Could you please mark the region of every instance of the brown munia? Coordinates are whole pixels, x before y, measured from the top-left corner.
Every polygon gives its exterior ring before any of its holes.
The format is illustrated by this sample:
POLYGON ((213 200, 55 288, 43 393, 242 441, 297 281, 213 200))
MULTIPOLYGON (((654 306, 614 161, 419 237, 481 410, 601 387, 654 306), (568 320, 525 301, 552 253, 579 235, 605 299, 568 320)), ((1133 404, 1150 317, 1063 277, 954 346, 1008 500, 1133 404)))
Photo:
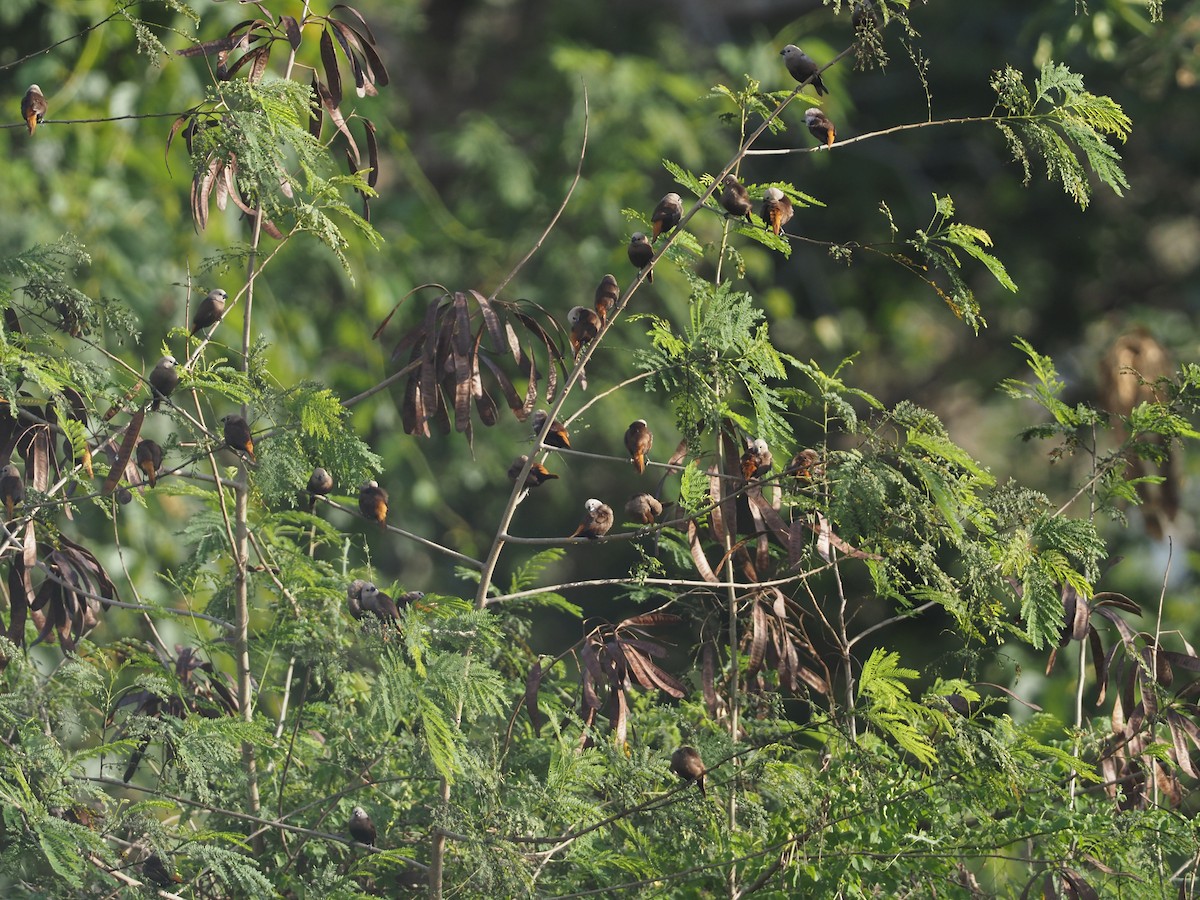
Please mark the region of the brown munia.
POLYGON ((568 313, 568 322, 570 326, 570 340, 574 355, 577 359, 583 347, 595 340, 603 324, 600 315, 593 310, 583 306, 575 306, 568 313))
POLYGON ((150 882, 159 888, 167 888, 173 884, 182 883, 183 878, 173 871, 159 854, 151 853, 142 863, 142 874, 150 882))
POLYGON ((227 292, 219 288, 215 288, 209 291, 198 307, 194 316, 190 334, 193 336, 202 329, 214 325, 221 320, 225 312, 227 304, 227 292))
POLYGON ((682 200, 679 194, 672 191, 663 196, 654 210, 651 217, 652 231, 652 237, 655 242, 660 235, 678 225, 682 216, 683 210, 682 200))
MULTIPOLYGON (((561 422, 553 420, 544 440, 546 446, 570 449, 571 446, 568 433, 561 422)), ((548 416, 545 410, 536 410, 531 419, 531 425, 535 440, 540 434, 548 416)))
POLYGON ((792 202, 781 190, 775 187, 769 187, 765 193, 761 213, 761 217, 774 234, 779 235, 784 227, 792 218, 794 214, 792 202))
POLYGON ((639 522, 644 525, 650 525, 654 523, 656 516, 661 515, 663 510, 661 502, 651 494, 643 492, 632 496, 625 506, 625 511, 631 520, 639 522))
POLYGON ((25 493, 23 479, 19 469, 13 464, 9 463, 0 470, 0 497, 3 501, 7 519, 12 520, 15 505, 23 502, 25 493))
POLYGON ((786 472, 801 480, 811 481, 822 474, 819 454, 814 450, 806 448, 798 451, 787 466, 786 472))
POLYGON ((812 135, 817 138, 819 142, 827 147, 832 146, 836 138, 836 130, 834 124, 821 109, 813 107, 805 110, 805 123, 812 135))
POLYGON ((319 466, 314 468, 306 487, 309 498, 308 508, 310 513, 315 507, 317 496, 327 496, 333 488, 334 484, 331 474, 324 468, 319 466))
POLYGON ((751 211, 752 207, 752 202, 745 187, 732 174, 728 174, 721 181, 722 191, 719 202, 725 211, 736 218, 745 218, 748 223, 752 223, 751 211))
POLYGON ((584 518, 570 537, 582 537, 593 539, 603 536, 611 529, 614 521, 613 510, 599 500, 593 498, 586 501, 584 518))
POLYGON ((752 441, 740 459, 742 475, 748 481, 752 479, 761 479, 769 470, 774 462, 766 441, 759 438, 752 441))
POLYGON ((601 281, 595 292, 594 303, 594 309, 602 322, 606 322, 609 311, 616 306, 620 296, 620 290, 618 282, 614 275, 606 274, 601 281))
POLYGON ((804 51, 794 44, 789 44, 779 53, 783 58, 789 72, 797 82, 806 82, 812 85, 819 96, 829 93, 820 75, 820 67, 804 51))
POLYGON ((243 416, 236 414, 231 414, 222 417, 224 445, 232 449, 245 453, 251 462, 256 462, 254 451, 254 442, 249 424, 243 416))
POLYGON ((151 410, 158 410, 162 400, 170 396, 179 383, 180 377, 176 367, 178 362, 172 355, 166 355, 160 359, 150 373, 147 380, 150 386, 153 399, 151 410))
POLYGON ((354 806, 347 828, 348 832, 355 841, 370 846, 375 846, 377 831, 369 816, 362 807, 354 806))
POLYGON ((156 487, 158 473, 163 461, 163 450, 154 440, 144 439, 137 444, 135 457, 138 468, 145 473, 148 484, 152 488, 156 487))
POLYGON ((672 753, 670 765, 670 771, 685 781, 691 782, 695 781, 703 797, 707 797, 704 779, 707 771, 699 753, 695 748, 688 746, 681 746, 672 753))
MULTIPOLYGON (((550 472, 540 463, 535 461, 532 465, 524 483, 525 488, 532 488, 541 486, 546 480, 559 479, 558 475, 550 472)), ((528 460, 528 455, 519 455, 508 468, 508 476, 511 480, 516 481, 528 460)))
POLYGON ((624 443, 630 457, 631 462, 639 474, 645 472, 645 458, 653 443, 653 435, 644 419, 638 419, 629 425, 624 435, 624 443))
MULTIPOLYGON (((632 265, 640 271, 646 268, 654 260, 654 253, 652 245, 643 232, 635 232, 631 237, 627 250, 628 257, 632 265)), ((646 282, 653 283, 653 270, 646 271, 646 282)))
POLYGON ((24 95, 21 101, 21 115, 28 128, 28 132, 31 136, 37 127, 44 119, 48 109, 46 100, 38 84, 32 84, 24 95))
POLYGON ((366 582, 362 585, 359 595, 359 604, 363 613, 370 612, 382 621, 393 621, 399 618, 399 610, 395 601, 388 595, 378 589, 376 585, 370 582, 366 582))
POLYGON ((370 480, 361 485, 358 504, 360 511, 366 518, 376 522, 381 526, 385 525, 388 509, 388 493, 374 480, 370 480))

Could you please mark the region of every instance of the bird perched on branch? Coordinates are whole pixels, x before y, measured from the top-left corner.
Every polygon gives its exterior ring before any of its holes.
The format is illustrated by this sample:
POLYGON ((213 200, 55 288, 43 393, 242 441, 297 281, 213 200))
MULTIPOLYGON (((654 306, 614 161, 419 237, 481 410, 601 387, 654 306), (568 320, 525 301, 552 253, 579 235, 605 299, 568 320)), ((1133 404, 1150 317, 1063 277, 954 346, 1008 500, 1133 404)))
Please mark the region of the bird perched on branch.
MULTIPOLYGON (((554 419, 544 440, 544 445, 567 449, 571 448, 568 432, 560 421, 554 419)), ((543 410, 536 410, 531 419, 532 430, 535 440, 540 434, 548 416, 547 412, 543 410)))
POLYGON ((361 485, 359 497, 359 510, 367 518, 384 527, 388 511, 388 493, 374 480, 370 480, 361 485))
POLYGON ((332 490, 334 485, 332 477, 326 469, 318 466, 313 471, 307 484, 306 490, 309 497, 308 508, 310 512, 314 509, 317 496, 327 496, 332 490))
POLYGON ((227 294, 225 290, 219 288, 215 288, 209 291, 198 307, 193 318, 191 336, 195 336, 201 329, 214 325, 221 320, 225 312, 227 304, 227 294))
POLYGON ((792 201, 779 188, 769 187, 765 193, 761 213, 761 217, 775 235, 779 235, 784 227, 792 218, 794 214, 792 201))
POLYGON ((570 340, 574 355, 577 359, 583 347, 595 340, 603 324, 601 316, 593 310, 583 306, 575 306, 568 313, 568 322, 570 326, 570 340))
POLYGON ((399 616, 399 608, 391 596, 379 590, 376 585, 370 582, 366 582, 362 585, 359 595, 359 604, 363 613, 370 612, 382 621, 395 621, 399 616))
POLYGON ((758 438, 751 443, 740 459, 742 475, 747 481, 764 477, 771 467, 773 463, 772 455, 765 440, 758 438))
POLYGON ((250 461, 255 462, 254 443, 251 430, 248 422, 243 416, 236 414, 231 414, 223 417, 223 437, 225 445, 233 450, 242 452, 248 457, 250 461))
POLYGON ((166 355, 160 359, 150 373, 147 380, 150 386, 153 399, 151 409, 158 410, 162 400, 170 396, 179 383, 180 377, 176 367, 178 362, 172 355, 166 355))
POLYGON ((823 470, 818 453, 814 450, 807 448, 797 452, 788 465, 786 472, 803 481, 810 481, 823 475, 823 470))
POLYGON ((829 93, 820 75, 820 67, 800 48, 793 44, 787 44, 780 53, 783 58, 789 72, 797 82, 808 83, 812 85, 819 96, 829 93))
POLYGON ((609 311, 614 308, 619 300, 620 290, 617 280, 612 274, 606 274, 601 281, 595 292, 594 303, 594 309, 602 322, 606 322, 609 311))
POLYGON ((661 502, 651 494, 643 492, 633 495, 625 506, 625 510, 630 519, 639 522, 644 525, 649 525, 654 523, 656 516, 661 515, 663 510, 661 502))
POLYGON ((153 489, 156 485, 158 472, 162 465, 163 459, 163 450, 154 440, 144 439, 137 444, 135 457, 138 468, 145 473, 148 484, 153 489))
POLYGON ((682 216, 683 210, 682 200, 679 194, 672 191, 664 195, 654 210, 651 217, 652 231, 652 238, 656 241, 659 236, 677 226, 682 216))
POLYGON ((645 458, 653 443, 653 435, 644 419, 639 419, 630 424, 624 436, 624 442, 632 464, 639 474, 643 473, 645 469, 645 458))
MULTIPOLYGON (((531 467, 524 484, 527 489, 541 486, 545 482, 549 480, 558 479, 559 475, 549 472, 542 463, 534 462, 531 467)), ((511 480, 516 481, 528 460, 528 455, 519 455, 508 468, 508 476, 511 480)))
POLYGON ((347 828, 348 832, 355 841, 370 846, 375 846, 377 831, 370 817, 362 807, 356 806, 353 810, 347 828))
POLYGON ((23 502, 25 493, 23 479, 19 470, 16 465, 9 463, 0 470, 0 498, 3 502, 7 520, 13 519, 15 505, 23 502))
POLYGON ((570 537, 582 537, 593 539, 603 536, 611 529, 614 521, 613 509, 595 498, 586 500, 584 518, 570 537))
POLYGON ((159 888, 166 888, 183 881, 182 877, 173 871, 158 853, 152 853, 142 862, 142 874, 150 882, 159 888))
POLYGON ((722 178, 721 184, 723 190, 720 196, 720 204, 728 213, 736 218, 745 218, 748 223, 752 223, 751 211, 752 203, 746 189, 731 173, 722 178))
POLYGON ((810 132, 821 143, 827 147, 832 146, 836 138, 836 130, 834 124, 821 109, 815 107, 805 110, 805 122, 810 132))
POLYGON ((670 771, 685 781, 696 783, 703 797, 706 797, 705 778, 706 770, 699 753, 695 748, 688 746, 680 746, 672 755, 670 766, 670 771))
POLYGON ((36 126, 44 120, 48 108, 46 100, 38 84, 32 84, 23 97, 21 103, 21 115, 27 126, 30 136, 34 133, 36 126))
MULTIPOLYGON (((654 253, 652 245, 643 232, 635 232, 631 237, 627 250, 628 257, 632 265, 640 271, 646 268, 654 260, 654 253)), ((647 271, 646 276, 646 282, 653 283, 653 271, 647 271)))

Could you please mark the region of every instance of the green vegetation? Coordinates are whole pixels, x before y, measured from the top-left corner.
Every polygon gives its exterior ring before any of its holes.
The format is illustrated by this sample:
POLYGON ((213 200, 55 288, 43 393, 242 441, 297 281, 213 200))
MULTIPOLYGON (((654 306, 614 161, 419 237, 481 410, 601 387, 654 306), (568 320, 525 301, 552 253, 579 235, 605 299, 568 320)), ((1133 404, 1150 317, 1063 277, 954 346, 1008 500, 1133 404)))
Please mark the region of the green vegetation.
POLYGON ((14 101, 36 79, 50 105, 43 122, 4 129, 9 174, 0 187, 0 447, 5 597, 0 626, 0 887, 6 896, 352 897, 357 896, 1196 896, 1200 662, 1195 645, 1185 460, 1200 403, 1197 333, 1187 314, 1200 257, 1187 101, 1198 64, 1175 53, 1200 11, 1114 1, 1016 16, 1002 4, 830 3, 789 22, 697 3, 685 22, 641 4, 395 4, 125 5, 91 1, 7 6, 0 59, 14 101), (667 190, 683 196, 683 218, 655 238, 652 269, 631 266, 625 246, 667 190), (791 79, 777 52, 796 40, 822 65, 827 97, 791 79), (803 110, 817 103, 839 127, 832 148, 813 141, 803 110), (229 295, 219 323, 193 327, 198 304, 218 286, 229 295), (636 418, 654 433, 645 473, 629 463, 636 418), (751 214, 726 214, 725 176, 748 188, 751 214), (678 747, 699 751, 704 778, 676 777, 678 747), (592 297, 610 270, 621 292, 611 307, 592 297), (231 414, 247 418, 254 440, 233 437, 231 414), (175 359, 178 386, 149 378, 175 359))

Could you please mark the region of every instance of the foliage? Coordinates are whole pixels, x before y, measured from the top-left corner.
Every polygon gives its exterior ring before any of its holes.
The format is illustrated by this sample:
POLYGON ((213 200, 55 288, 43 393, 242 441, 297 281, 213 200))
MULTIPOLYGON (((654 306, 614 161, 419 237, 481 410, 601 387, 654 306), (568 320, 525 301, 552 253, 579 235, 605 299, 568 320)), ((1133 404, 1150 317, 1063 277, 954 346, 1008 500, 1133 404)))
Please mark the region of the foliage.
MULTIPOLYGON (((763 260, 796 271, 795 290, 818 293, 830 267, 866 284, 882 260, 890 290, 907 296, 913 277, 960 339, 976 340, 1018 280, 1001 219, 935 182, 928 224, 907 230, 919 205, 880 195, 856 206, 851 235, 832 240, 846 182, 812 177, 848 148, 787 147, 806 100, 749 72, 698 88, 701 64, 634 34, 621 55, 561 44, 544 51, 548 71, 588 75, 580 149, 561 127, 572 168, 598 156, 614 171, 568 177, 564 209, 543 208, 545 135, 515 138, 498 95, 433 136, 366 115, 393 83, 382 55, 410 27, 414 52, 464 24, 443 4, 402 25, 383 8, 307 10, 301 20, 266 2, 251 20, 166 4, 169 26, 128 6, 61 39, 77 53, 112 19, 134 25, 127 47, 155 54, 184 99, 137 93, 139 110, 170 119, 165 145, 185 144, 188 171, 127 189, 169 225, 109 253, 146 272, 164 234, 196 226, 182 270, 183 328, 103 289, 123 262, 88 273, 109 240, 27 237, 0 256, 0 454, 17 469, 0 473, 7 605, 0 645, 0 882, 7 896, 82 896, 140 887, 182 896, 576 895, 580 894, 845 896, 1182 894, 1194 890, 1197 832, 1187 814, 1200 773, 1200 659, 1162 597, 1123 594, 1105 582, 1115 556, 1105 526, 1134 508, 1170 510, 1146 489, 1173 487, 1172 461, 1195 437, 1200 367, 1163 365, 1147 335, 1131 337, 1112 370, 1105 407, 1078 396, 1051 354, 1018 337, 1030 374, 1001 383, 1023 424, 1014 448, 1052 441, 1051 460, 1081 464, 1048 486, 996 464, 919 395, 869 377, 892 362, 880 348, 834 357, 796 344, 763 260), (656 237, 653 267, 594 309, 600 325, 584 337, 548 284, 557 271, 585 304, 610 257, 604 231, 652 230, 634 159, 666 172, 685 199, 683 221, 656 237), (655 523, 612 502, 610 528, 568 534, 587 495, 587 513, 633 486, 663 501, 655 523), (619 438, 634 409, 657 433, 646 471, 630 468, 619 438), (1044 683, 1079 693, 1064 709, 1042 708, 1018 670, 1045 663, 1044 683), (749 218, 726 216, 717 177, 736 171, 756 203, 749 218), (769 188, 789 197, 796 216, 776 235, 755 213, 769 188), (223 319, 194 329, 190 318, 217 281, 229 295, 223 319), (470 222, 440 164, 464 174, 483 225, 470 222), (494 463, 518 430, 526 444, 505 481, 494 463), (326 291, 334 276, 365 296, 336 310, 326 291), (177 359, 178 387, 150 381, 164 355, 177 359), (387 490, 380 517, 359 496, 368 478, 387 490), (867 240, 869 209, 885 214, 888 240, 867 240), (355 806, 369 813, 375 837, 349 831, 355 806), (605 195, 622 178, 636 184, 628 205, 605 195), (202 38, 164 56, 189 22, 202 38), (685 745, 704 760, 699 774, 676 761, 685 745), (557 478, 529 482, 534 464, 552 462, 557 478), (231 414, 245 417, 252 439, 235 439, 231 414), (786 154, 800 163, 772 171, 767 157, 786 154)), ((924 43, 908 1, 833 3, 864 67, 909 57, 930 112, 897 135, 939 125, 995 124, 1029 177, 1033 154, 1082 210, 1093 199, 1084 163, 1118 199, 1132 183, 1109 139, 1131 137, 1129 116, 1061 62, 1043 65, 1031 89, 1012 66, 992 76, 998 106, 990 115, 935 121, 924 43)), ((31 160, 51 146, 84 164, 75 124, 50 119, 27 136, 31 160)), ((492 72, 512 64, 485 42, 453 63, 492 72)), ((844 58, 806 41, 840 88, 844 58)), ((571 92, 540 73, 532 80, 547 103, 571 92)), ((130 171, 168 172, 156 149, 130 171)), ((130 61, 118 54, 94 74, 115 79, 130 61)), ((62 232, 61 199, 37 211, 62 232)), ((544 22, 595 14, 553 6, 544 22)))

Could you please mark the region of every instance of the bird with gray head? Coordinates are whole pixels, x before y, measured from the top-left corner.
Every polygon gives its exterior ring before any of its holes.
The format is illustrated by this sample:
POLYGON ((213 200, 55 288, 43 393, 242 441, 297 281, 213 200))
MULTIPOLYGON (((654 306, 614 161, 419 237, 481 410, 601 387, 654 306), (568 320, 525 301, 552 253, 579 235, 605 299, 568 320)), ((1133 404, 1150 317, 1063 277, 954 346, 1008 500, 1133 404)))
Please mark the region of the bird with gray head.
POLYGON ((719 202, 726 212, 736 218, 745 218, 748 223, 752 223, 751 213, 752 203, 746 189, 732 174, 728 174, 720 181, 723 189, 719 202))
POLYGON ((313 471, 307 484, 306 490, 309 498, 308 508, 310 512, 315 508, 317 496, 327 496, 332 490, 334 485, 332 477, 325 468, 318 466, 313 471))
POLYGON ((656 241, 659 236, 677 226, 682 216, 683 206, 681 196, 673 191, 665 194, 655 208, 651 216, 652 232, 652 238, 656 241))
POLYGON ((570 341, 576 360, 583 347, 591 343, 597 336, 602 327, 603 322, 599 314, 592 309, 582 306, 575 306, 569 311, 567 319, 570 326, 570 341))
POLYGON ((376 585, 370 582, 365 582, 361 588, 359 600, 363 612, 369 612, 375 615, 380 621, 396 621, 399 617, 399 610, 395 601, 388 595, 378 589, 376 585))
POLYGON ((765 440, 757 438, 750 443, 740 460, 741 470, 746 481, 763 478, 773 465, 773 458, 765 440))
POLYGON ((215 288, 209 291, 198 307, 193 318, 191 336, 195 336, 197 332, 204 328, 215 325, 221 320, 225 312, 227 304, 227 292, 219 288, 215 288))
POLYGON ((176 367, 178 362, 172 355, 166 355, 161 358, 152 370, 147 379, 149 383, 153 399, 151 409, 158 410, 162 400, 170 396, 179 383, 180 377, 176 367))
POLYGON ((793 44, 789 44, 779 53, 783 58, 789 72, 797 82, 811 84, 819 96, 829 93, 820 75, 820 67, 800 48, 793 44))
POLYGON ((375 826, 366 811, 361 806, 354 806, 347 829, 353 839, 358 842, 370 846, 375 846, 377 834, 375 826))
POLYGON ((810 132, 822 144, 828 148, 836 141, 836 129, 833 123, 821 109, 814 107, 805 110, 805 122, 810 132))
POLYGON ((782 232, 784 226, 791 220, 794 214, 792 201, 779 188, 769 187, 765 193, 760 217, 766 222, 768 227, 776 236, 782 232))
POLYGON ((582 537, 593 539, 603 536, 611 529, 614 521, 613 509, 597 499, 592 498, 586 501, 584 518, 570 537, 582 537))
POLYGON ((46 100, 38 84, 32 84, 23 97, 21 103, 21 115, 27 126, 28 132, 31 136, 37 127, 44 119, 48 109, 46 100))
MULTIPOLYGON (((654 260, 654 250, 649 240, 643 232, 635 232, 631 237, 627 250, 627 255, 632 265, 640 271, 646 268, 654 260)), ((653 270, 646 272, 646 282, 653 283, 653 270)))

